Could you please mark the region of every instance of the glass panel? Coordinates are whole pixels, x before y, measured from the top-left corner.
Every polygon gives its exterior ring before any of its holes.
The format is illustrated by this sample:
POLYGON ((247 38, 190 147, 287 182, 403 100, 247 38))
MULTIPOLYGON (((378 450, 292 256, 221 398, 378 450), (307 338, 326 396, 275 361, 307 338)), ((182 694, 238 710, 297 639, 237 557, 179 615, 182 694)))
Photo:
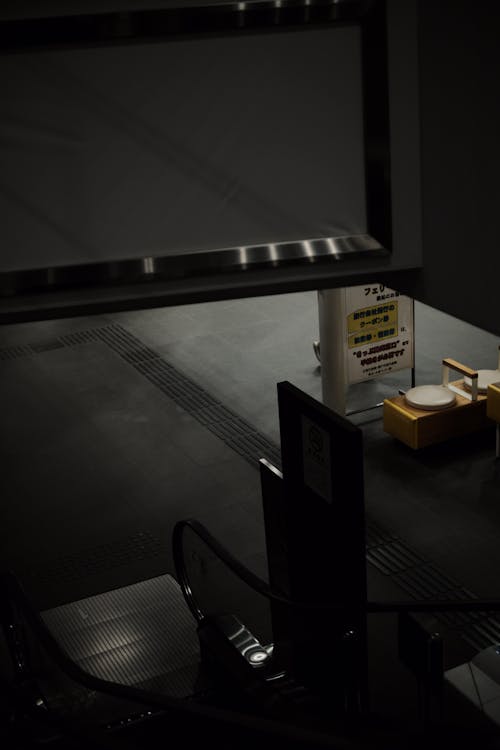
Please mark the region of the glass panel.
POLYGON ((269 645, 272 641, 272 635, 269 603, 266 598, 253 590, 228 567, 190 527, 184 527, 184 559, 187 573, 193 595, 199 607, 204 615, 232 614, 244 624, 263 645, 269 645))

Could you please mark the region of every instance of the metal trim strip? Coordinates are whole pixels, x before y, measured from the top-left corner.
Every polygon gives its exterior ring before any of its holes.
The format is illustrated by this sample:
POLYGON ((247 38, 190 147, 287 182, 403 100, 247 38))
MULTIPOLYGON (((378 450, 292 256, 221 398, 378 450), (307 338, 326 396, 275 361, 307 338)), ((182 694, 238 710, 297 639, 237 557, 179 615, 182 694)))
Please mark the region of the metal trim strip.
POLYGON ((127 260, 16 271, 0 273, 0 297, 65 289, 102 286, 115 286, 126 283, 145 283, 153 281, 168 281, 205 275, 231 273, 270 268, 275 269, 291 265, 308 265, 323 261, 336 261, 366 257, 383 257, 389 255, 377 241, 368 235, 355 235, 346 237, 317 239, 265 244, 247 247, 232 248, 159 257, 149 257, 127 260))
POLYGON ((223 3, 217 2, 191 7, 181 6, 165 8, 74 14, 28 18, 11 19, 0 21, 0 51, 4 54, 19 52, 160 42, 183 38, 194 38, 202 36, 257 33, 268 31, 274 32, 325 24, 354 23, 364 16, 374 1, 350 0, 248 0, 244 2, 223 3))

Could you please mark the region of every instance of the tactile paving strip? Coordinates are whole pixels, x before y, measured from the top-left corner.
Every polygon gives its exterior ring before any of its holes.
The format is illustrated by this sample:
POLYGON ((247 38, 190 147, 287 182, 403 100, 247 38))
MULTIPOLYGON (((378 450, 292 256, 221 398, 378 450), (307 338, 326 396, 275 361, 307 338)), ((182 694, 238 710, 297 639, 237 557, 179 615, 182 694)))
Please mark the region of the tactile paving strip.
POLYGON ((265 457, 277 464, 281 462, 279 449, 264 436, 257 432, 255 428, 215 398, 207 391, 158 355, 154 350, 144 344, 136 337, 118 324, 106 326, 63 336, 59 339, 63 344, 71 346, 90 341, 100 341, 106 344, 114 351, 189 414, 250 463, 256 467, 260 458, 265 457))
POLYGON ((41 581, 61 580, 65 582, 69 582, 84 578, 90 575, 101 573, 122 565, 144 559, 150 559, 159 555, 162 549, 161 540, 148 532, 139 532, 124 539, 83 550, 73 554, 59 557, 37 566, 34 575, 41 581))
MULTIPOLYGON (((378 529, 373 533, 370 529, 371 523, 367 522, 367 560, 401 587, 411 598, 419 600, 433 599, 444 600, 468 600, 478 598, 474 593, 464 587, 457 581, 451 578, 416 553, 404 542, 396 536, 378 529)), ((479 650, 500 641, 500 620, 482 612, 449 612, 435 615, 448 627, 458 631, 468 643, 479 650)))
POLYGON ((0 361, 5 361, 19 358, 34 353, 30 346, 13 346, 0 349, 0 361))

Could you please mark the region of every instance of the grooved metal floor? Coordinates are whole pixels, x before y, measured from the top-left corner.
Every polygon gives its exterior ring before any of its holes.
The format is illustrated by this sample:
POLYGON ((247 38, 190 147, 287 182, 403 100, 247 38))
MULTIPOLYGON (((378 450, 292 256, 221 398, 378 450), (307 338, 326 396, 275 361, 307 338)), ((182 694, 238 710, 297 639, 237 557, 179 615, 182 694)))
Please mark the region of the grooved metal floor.
POLYGON ((182 698, 193 695, 202 686, 199 673, 199 648, 195 622, 185 603, 179 585, 169 574, 64 605, 42 612, 43 619, 69 657, 86 671, 97 677, 182 698))

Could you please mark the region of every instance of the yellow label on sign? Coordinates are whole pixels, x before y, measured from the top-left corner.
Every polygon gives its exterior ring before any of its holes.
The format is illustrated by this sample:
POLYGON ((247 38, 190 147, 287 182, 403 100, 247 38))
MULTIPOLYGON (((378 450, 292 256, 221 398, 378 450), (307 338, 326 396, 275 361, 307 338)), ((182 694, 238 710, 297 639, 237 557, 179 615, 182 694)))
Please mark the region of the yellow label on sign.
POLYGON ((359 309, 347 316, 348 347, 353 348, 368 343, 383 341, 394 336, 398 335, 398 300, 390 300, 392 301, 377 304, 372 306, 359 309))
POLYGON ((413 367, 413 303, 411 299, 381 284, 367 284, 345 289, 345 308, 343 330, 345 338, 345 358, 347 366, 347 379, 349 383, 356 383, 383 376, 391 372, 407 368, 413 367))

